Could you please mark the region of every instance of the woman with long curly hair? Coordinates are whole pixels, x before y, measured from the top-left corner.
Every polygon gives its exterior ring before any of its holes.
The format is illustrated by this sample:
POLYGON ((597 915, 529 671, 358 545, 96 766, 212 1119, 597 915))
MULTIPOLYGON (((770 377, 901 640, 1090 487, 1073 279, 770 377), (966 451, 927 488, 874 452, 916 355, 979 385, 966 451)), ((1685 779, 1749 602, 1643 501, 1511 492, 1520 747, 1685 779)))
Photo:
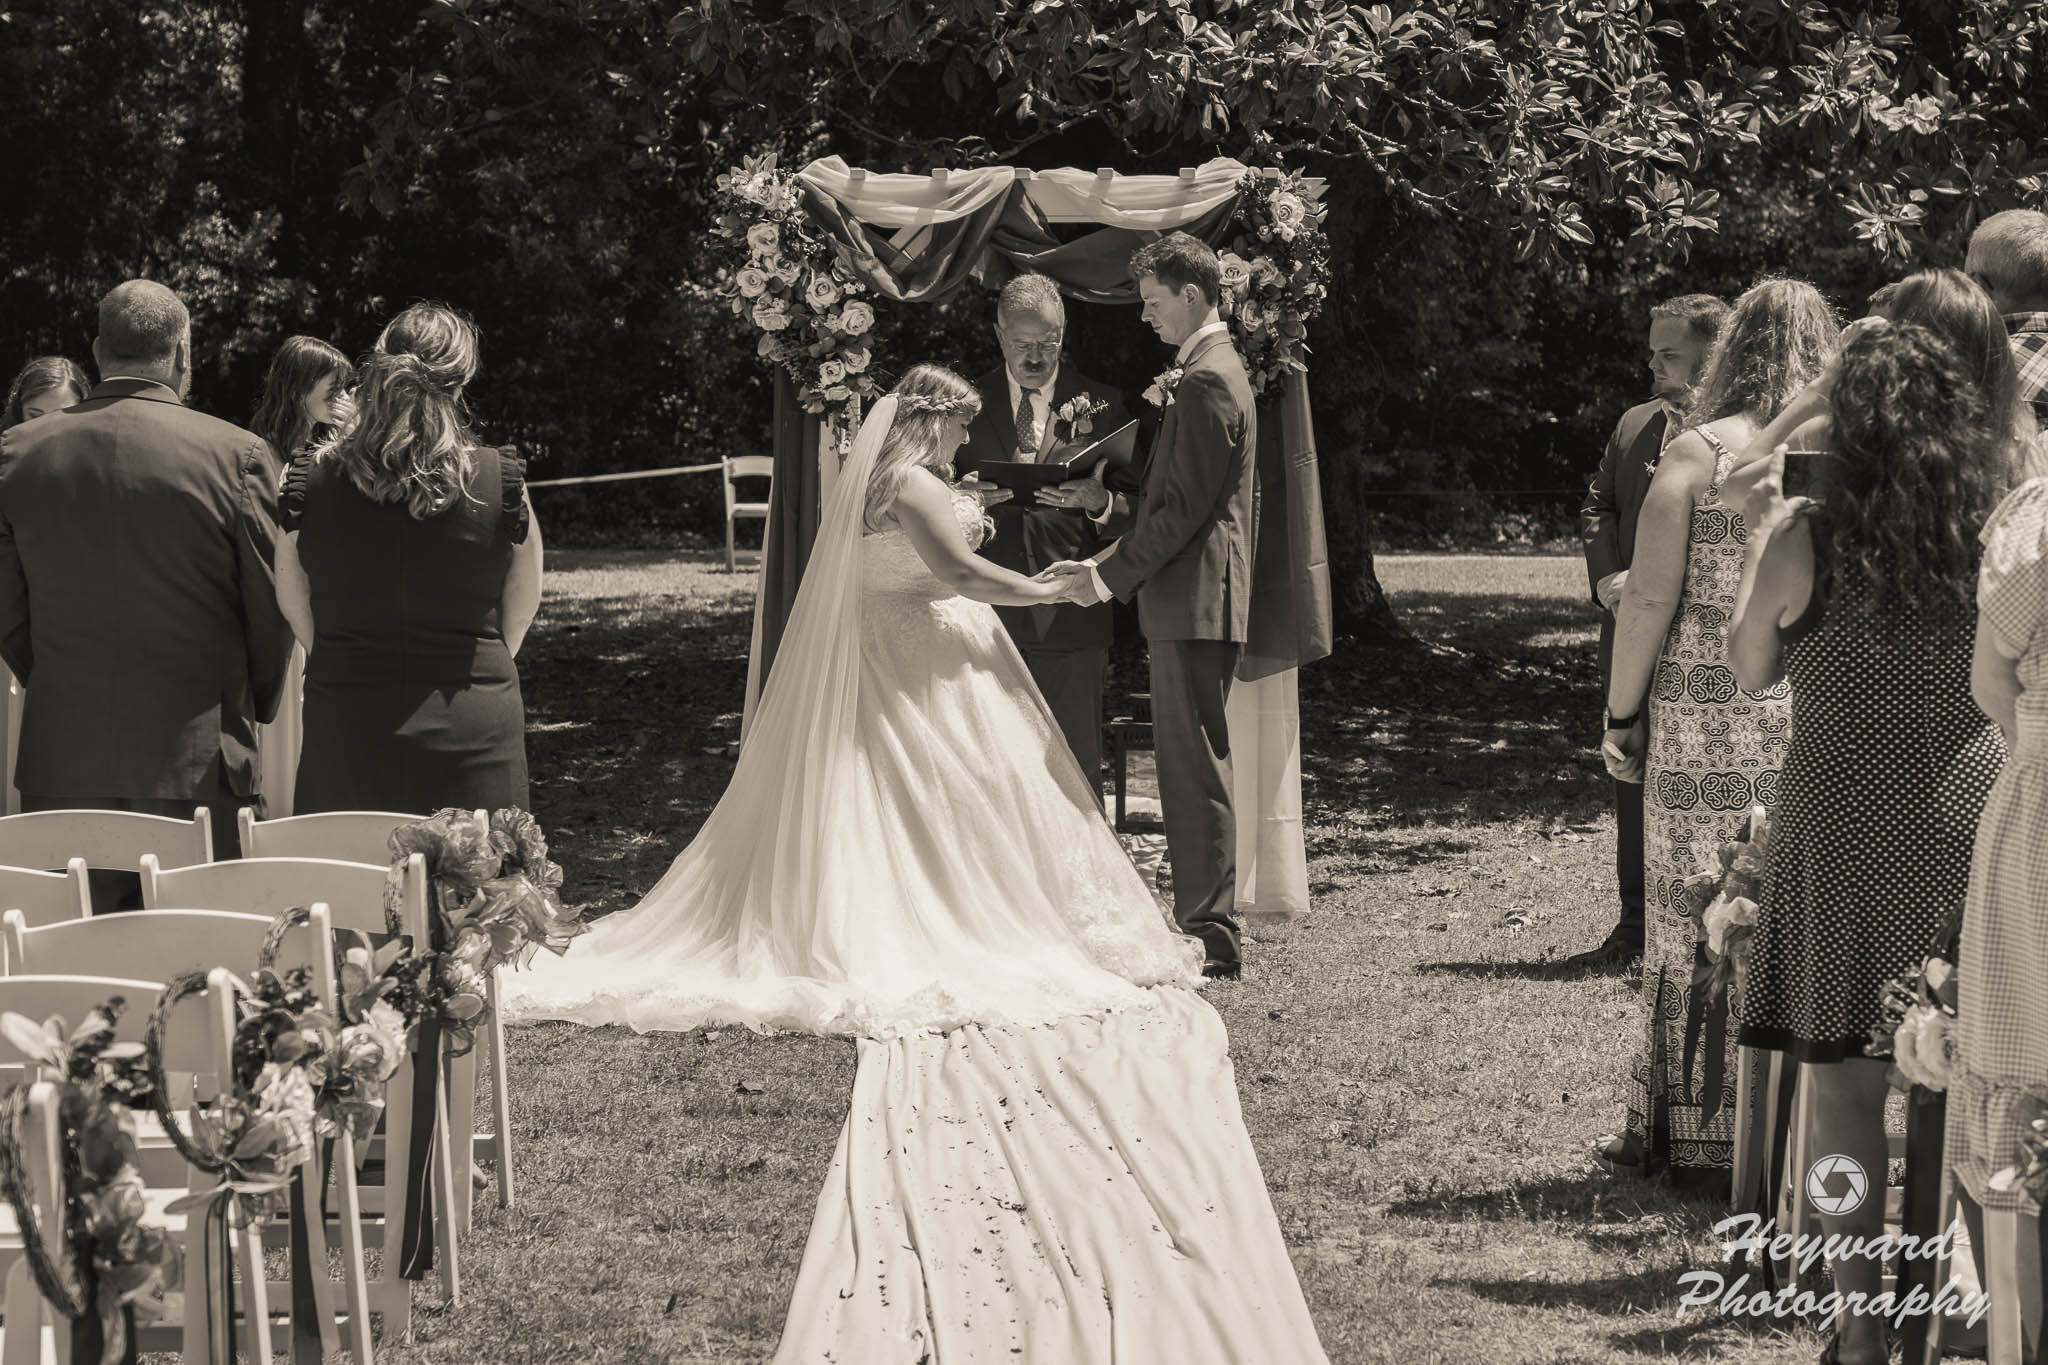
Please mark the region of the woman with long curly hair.
MULTIPOLYGON (((1750 501, 1758 514, 1731 642, 1737 683, 1752 690, 1790 683, 1793 723, 1742 1004, 1741 1042, 1786 1054, 1814 1099, 1814 1151, 1850 1156, 1882 1187, 1887 1062, 1867 1055, 1886 981, 1912 973, 1963 911, 1979 814, 2005 756, 1999 730, 1971 700, 1978 538, 2009 477, 2011 416, 1993 403, 1953 344, 1924 326, 1865 319, 1814 386, 1829 412, 1809 439, 1826 452, 1813 498, 1785 503, 1776 478, 1764 478, 1750 501)), ((1853 1365, 1887 1360, 1884 1317, 1843 1312, 1823 1359, 1853 1365)), ((1829 1237, 1881 1236, 1883 1200, 1871 1197, 1845 1213, 1821 1216, 1829 1237)), ((1882 1265, 1862 1255, 1830 1261, 1839 1292, 1877 1298, 1882 1265)))
POLYGON ((1646 912, 1641 1043, 1631 1069, 1627 1131, 1596 1142, 1595 1157, 1611 1169, 1709 1177, 1731 1166, 1735 1071, 1732 1033, 1703 1018, 1689 1028, 1695 936, 1685 882, 1739 831, 1752 804, 1774 805, 1790 720, 1783 687, 1742 690, 1728 668, 1726 631, 1743 565, 1744 520, 1721 491, 1736 454, 1824 364, 1838 331, 1834 314, 1811 284, 1774 278, 1756 284, 1738 300, 1709 357, 1684 432, 1672 441, 1658 464, 1639 519, 1635 554, 1616 618, 1603 753, 1612 777, 1644 783, 1644 855, 1646 912), (1686 1051, 1689 1036, 1709 1041, 1696 1067, 1686 1051))
POLYGON ((280 506, 287 533, 276 556, 279 602, 307 654, 303 747, 295 796, 297 811, 358 810, 425 812, 445 807, 526 807, 528 799, 523 703, 514 659, 539 606, 542 550, 516 453, 480 444, 469 426, 463 398, 479 367, 478 336, 467 318, 444 305, 422 302, 392 319, 361 366, 354 414, 335 436, 292 461, 280 506))

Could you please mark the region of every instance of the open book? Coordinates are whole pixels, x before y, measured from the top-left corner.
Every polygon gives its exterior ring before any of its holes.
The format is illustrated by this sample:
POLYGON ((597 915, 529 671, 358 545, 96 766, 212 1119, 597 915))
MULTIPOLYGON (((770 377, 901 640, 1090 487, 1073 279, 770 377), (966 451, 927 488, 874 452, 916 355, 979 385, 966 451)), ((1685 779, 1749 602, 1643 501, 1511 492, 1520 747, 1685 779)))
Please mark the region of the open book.
POLYGON ((1136 455, 1137 422, 1132 419, 1099 438, 1084 442, 1057 443, 1036 462, 983 461, 977 470, 982 481, 1010 489, 1016 494, 1010 506, 1034 506, 1036 490, 1088 475, 1098 461, 1108 460, 1108 469, 1125 468, 1136 455))

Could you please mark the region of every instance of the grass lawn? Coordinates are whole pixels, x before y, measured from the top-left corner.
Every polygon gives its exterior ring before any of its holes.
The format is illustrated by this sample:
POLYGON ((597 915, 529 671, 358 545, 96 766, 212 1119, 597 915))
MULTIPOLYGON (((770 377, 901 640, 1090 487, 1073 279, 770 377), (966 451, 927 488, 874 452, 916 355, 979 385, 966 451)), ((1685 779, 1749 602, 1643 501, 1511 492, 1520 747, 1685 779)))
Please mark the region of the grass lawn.
MULTIPOLYGON (((1410 555, 1382 559, 1382 581, 1424 646, 1387 652, 1350 647, 1302 676, 1312 916, 1248 950, 1248 979, 1207 992, 1228 1023, 1246 1118, 1324 1346, 1335 1362, 1606 1362, 1669 1357, 1749 1362, 1811 1360, 1820 1342, 1675 1310, 1682 1271, 1718 1265, 1713 1201, 1608 1178, 1583 1153, 1590 1136, 1620 1127, 1636 996, 1624 976, 1559 976, 1549 964, 1600 939, 1615 913, 1607 781, 1593 753, 1599 706, 1585 578, 1577 558, 1410 555)), ((480 1201, 459 1306, 416 1314, 416 1341, 379 1350, 388 1362, 759 1361, 772 1352, 853 1075, 851 1043, 727 1032, 650 1036, 545 1025, 512 1035, 518 1208, 480 1201)), ((523 657, 536 808, 569 875, 565 894, 599 914, 629 905, 654 882, 711 807, 730 773, 745 674, 751 576, 725 576, 706 556, 550 551, 548 604, 523 657)))

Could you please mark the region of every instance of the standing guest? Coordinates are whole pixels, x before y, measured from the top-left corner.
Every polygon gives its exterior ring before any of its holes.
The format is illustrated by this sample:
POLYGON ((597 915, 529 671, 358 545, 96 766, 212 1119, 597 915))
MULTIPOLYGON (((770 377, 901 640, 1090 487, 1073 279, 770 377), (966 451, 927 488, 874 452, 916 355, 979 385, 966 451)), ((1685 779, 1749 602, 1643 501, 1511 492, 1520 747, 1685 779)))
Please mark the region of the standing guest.
MULTIPOLYGON (((6 429, 82 402, 92 385, 84 369, 65 356, 42 356, 31 359, 11 384, 0 429, 6 429)), ((6 814, 20 809, 18 793, 13 792, 11 776, 25 707, 25 691, 20 681, 5 669, 0 669, 0 681, 4 681, 4 742, 7 778, 0 785, 7 787, 6 814)))
POLYGON ((1684 432, 1668 446, 1643 503, 1634 555, 1617 616, 1603 751, 1612 777, 1645 783, 1646 940, 1643 971, 1640 1048, 1633 1062, 1627 1132, 1598 1142, 1595 1154, 1611 1168, 1700 1174, 1728 1168, 1733 1137, 1733 1047, 1723 1061, 1721 1094, 1701 1094, 1683 1060, 1696 940, 1684 882, 1710 862, 1720 844, 1736 837, 1752 804, 1774 805, 1790 720, 1784 687, 1742 691, 1728 666, 1727 629, 1744 561, 1745 522, 1720 491, 1739 450, 1822 367, 1838 331, 1833 312, 1811 284, 1766 279, 1741 296, 1712 351, 1684 432))
POLYGON ((25 809, 95 808, 189 817, 196 805, 211 808, 216 855, 233 856, 237 806, 257 798, 253 724, 276 711, 291 641, 278 609, 272 567, 277 507, 277 472, 260 437, 183 406, 191 370, 190 324, 185 306, 162 284, 135 279, 114 288, 100 303, 94 358, 103 379, 80 404, 0 434, 0 655, 29 688, 16 776, 25 809))
MULTIPOLYGON (((1668 300, 1651 308, 1648 341, 1652 399, 1628 410, 1614 429, 1588 491, 1580 524, 1592 595, 1603 612, 1598 653, 1603 681, 1608 677, 1612 656, 1614 618, 1635 546, 1638 515, 1665 447, 1684 427, 1685 411, 1704 360, 1728 315, 1726 303, 1710 294, 1689 294, 1668 300)), ((1644 943, 1643 799, 1641 782, 1614 780, 1617 821, 1616 866, 1620 900, 1620 919, 1602 944, 1567 960, 1573 966, 1617 965, 1641 956, 1644 943)))
POLYGON ((2048 429, 2048 213, 2017 208, 1990 216, 1971 234, 1964 269, 1987 291, 2003 318, 2016 364, 2021 399, 2031 406, 2037 425, 2048 429))
MULTIPOLYGON (((1978 817, 2004 757, 1998 731, 1971 700, 1972 592, 1977 572, 1977 540, 2006 477, 2010 423, 1974 380, 1970 363, 1947 340, 1918 324, 1867 319, 1852 326, 1839 356, 1799 402, 1826 406, 1811 440, 1825 452, 1815 496, 1788 510, 1775 477, 1757 481, 1744 506, 1755 530, 1731 639, 1737 685, 1753 691, 1790 681, 1793 725, 1742 1001, 1741 1043, 1781 1052, 1800 1065, 1798 1085, 1811 1088, 1814 1151, 1847 1155, 1871 1173, 1885 1170, 1887 1062, 1866 1055, 1886 981, 1912 972, 1965 901, 1978 817)), ((1886 1361, 1885 1318, 1844 1312, 1825 1359, 1852 1365, 1886 1361)), ((1849 1300, 1878 1297, 1882 1265, 1861 1254, 1829 1260, 1836 1288, 1849 1300)), ((1828 1238, 1876 1238, 1883 1232, 1883 1200, 1821 1218, 1828 1238)), ((1895 301, 1895 317, 1910 310, 1911 280, 1895 301)))
POLYGON ((353 418, 337 437, 295 460, 286 478, 278 599, 308 657, 296 809, 303 813, 349 809, 424 812, 450 806, 491 809, 528 806, 523 703, 514 659, 540 604, 542 546, 516 453, 480 445, 466 424, 462 396, 478 369, 478 335, 468 320, 444 305, 422 302, 387 324, 361 371, 353 418))
POLYGON ((86 371, 68 357, 52 355, 32 358, 17 375, 10 388, 0 429, 8 428, 75 405, 85 399, 92 386, 86 371))
POLYGON ((1235 919, 1236 841, 1226 704, 1247 633, 1256 478, 1257 416, 1246 371, 1219 311, 1221 269, 1215 251, 1189 234, 1174 231, 1134 252, 1129 266, 1142 300, 1142 317, 1177 353, 1152 390, 1164 413, 1139 498, 1113 497, 1100 518, 1121 539, 1088 561, 1063 561, 1048 572, 1069 578, 1069 599, 1087 605, 1135 596, 1149 649, 1155 749, 1178 926, 1205 942, 1205 976, 1233 980, 1241 975, 1241 940, 1235 919))
MULTIPOLYGON (((316 442, 330 438, 349 413, 355 368, 339 350, 318 338, 302 335, 288 338, 274 355, 251 428, 269 443, 283 469, 316 442)), ((257 744, 266 818, 281 818, 294 814, 296 777, 303 739, 302 717, 305 650, 295 644, 276 720, 258 728, 257 744)))
POLYGON ((2048 830, 2048 479, 2027 482, 2002 502, 1983 531, 1971 689, 1979 707, 2002 729, 2009 756, 1979 820, 1957 965, 1956 1053, 1947 1091, 1946 1152, 1975 1247, 1984 1247, 1982 1209, 2006 1209, 2034 1222, 2033 1235, 2040 1236, 2041 1205, 2022 1185, 1994 1188, 1991 1176, 2024 1160, 2019 1137, 2031 1113, 2048 1112, 2048 885, 2048 861, 2041 854, 2043 830, 2048 830))
MULTIPOLYGON (((1105 435, 1128 420, 1118 393, 1062 360, 1065 310, 1057 286, 1044 275, 1022 274, 1007 282, 997 300, 995 330, 1005 363, 976 382, 983 403, 955 465, 963 480, 974 479, 984 461, 1036 462, 1058 443, 1105 435), (1061 418, 1062 409, 1099 406, 1092 416, 1061 418)), ((1101 790, 1104 685, 1113 633, 1113 606, 1064 604, 996 608, 1099 802, 1101 790)), ((1110 491, 1137 492, 1136 478, 1120 470, 1108 481, 1083 477, 1040 492, 1035 505, 994 504, 995 533, 982 552, 1005 567, 1030 577, 1058 561, 1089 558, 1109 543, 1094 519, 1108 506, 1110 491)))

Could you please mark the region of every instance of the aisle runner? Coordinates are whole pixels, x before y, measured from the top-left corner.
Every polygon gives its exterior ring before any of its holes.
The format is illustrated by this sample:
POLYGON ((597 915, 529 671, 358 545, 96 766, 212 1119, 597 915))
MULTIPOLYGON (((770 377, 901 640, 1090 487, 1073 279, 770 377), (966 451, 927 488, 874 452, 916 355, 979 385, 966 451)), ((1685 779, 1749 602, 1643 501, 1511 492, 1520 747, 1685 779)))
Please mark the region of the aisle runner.
POLYGON ((969 1029, 884 1043, 862 1040, 851 1108, 821 1196, 776 1362, 955 1365, 983 1362, 1055 1364, 1275 1365, 1324 1360, 1244 1128, 1221 1018, 1193 992, 1166 988, 1151 1011, 1079 1019, 1040 1029, 969 1029))

